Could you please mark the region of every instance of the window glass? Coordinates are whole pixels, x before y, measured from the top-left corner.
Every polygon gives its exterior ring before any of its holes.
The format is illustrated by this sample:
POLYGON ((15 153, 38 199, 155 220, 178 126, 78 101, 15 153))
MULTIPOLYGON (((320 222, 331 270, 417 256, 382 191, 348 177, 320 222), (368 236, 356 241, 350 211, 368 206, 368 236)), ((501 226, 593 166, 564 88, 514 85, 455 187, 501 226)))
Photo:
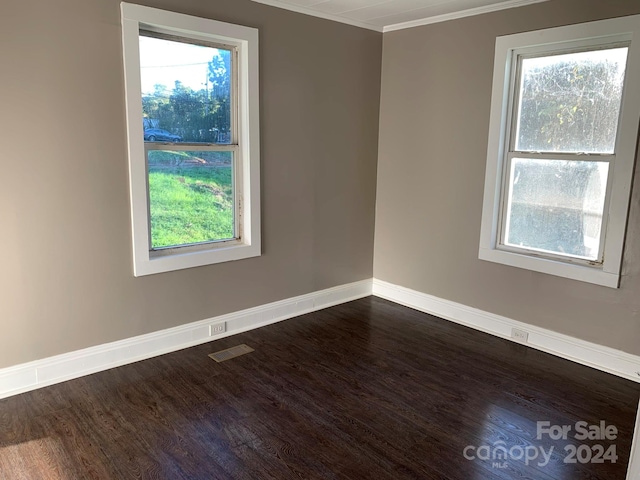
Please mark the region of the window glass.
POLYGON ((155 249, 231 239, 235 238, 234 225, 233 158, 233 151, 148 150, 148 170, 149 204, 151 229, 151 248, 155 249))
POLYGON ((140 40, 140 58, 144 137, 144 141, 229 144, 232 140, 232 52, 228 49, 182 42, 173 39, 157 38, 141 31, 140 40))
POLYGON ((609 165, 605 162, 549 160, 520 158, 514 158, 511 163, 505 234, 505 245, 594 260, 598 259, 609 165))
POLYGON ((521 59, 520 68, 519 105, 517 116, 516 151, 549 152, 574 152, 610 154, 614 152, 619 118, 628 48, 624 47, 521 59))

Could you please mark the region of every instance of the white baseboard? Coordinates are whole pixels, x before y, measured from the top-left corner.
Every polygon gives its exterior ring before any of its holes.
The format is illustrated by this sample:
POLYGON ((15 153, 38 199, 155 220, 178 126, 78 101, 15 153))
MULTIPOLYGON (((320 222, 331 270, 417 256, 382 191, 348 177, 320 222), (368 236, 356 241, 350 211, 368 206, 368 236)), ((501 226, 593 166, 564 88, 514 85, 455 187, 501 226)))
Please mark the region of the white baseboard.
POLYGON ((0 398, 3 398, 149 358, 186 348, 257 328, 311 312, 371 295, 371 279, 369 279, 307 294, 236 312, 168 329, 76 351, 6 368, 0 370, 0 398), (228 323, 226 332, 210 336, 210 326, 222 322, 228 323))
POLYGON ((308 294, 168 329, 10 367, 0 370, 0 398, 6 397, 178 350, 257 328, 273 323, 373 294, 406 306, 497 336, 511 340, 511 329, 517 328, 527 331, 529 335, 527 346, 640 383, 640 357, 541 328, 379 280, 369 279, 308 294), (209 335, 209 326, 227 321, 227 329, 225 333, 209 335))
POLYGON ((634 381, 640 382, 640 357, 618 350, 585 341, 579 339, 457 303, 386 282, 374 278, 373 283, 373 295, 395 302, 474 329, 519 343, 511 337, 512 328, 516 328, 529 332, 528 341, 521 344, 634 381))

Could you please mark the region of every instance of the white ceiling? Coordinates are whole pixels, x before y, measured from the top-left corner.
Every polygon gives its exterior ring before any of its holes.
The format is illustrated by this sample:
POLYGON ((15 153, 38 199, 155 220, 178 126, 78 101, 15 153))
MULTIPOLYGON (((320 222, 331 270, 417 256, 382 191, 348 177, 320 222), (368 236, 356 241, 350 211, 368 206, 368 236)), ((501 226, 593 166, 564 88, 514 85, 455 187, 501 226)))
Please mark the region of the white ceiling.
POLYGON ((383 32, 402 29, 510 8, 518 7, 530 4, 543 2, 548 0, 252 0, 257 2, 306 14, 383 32))

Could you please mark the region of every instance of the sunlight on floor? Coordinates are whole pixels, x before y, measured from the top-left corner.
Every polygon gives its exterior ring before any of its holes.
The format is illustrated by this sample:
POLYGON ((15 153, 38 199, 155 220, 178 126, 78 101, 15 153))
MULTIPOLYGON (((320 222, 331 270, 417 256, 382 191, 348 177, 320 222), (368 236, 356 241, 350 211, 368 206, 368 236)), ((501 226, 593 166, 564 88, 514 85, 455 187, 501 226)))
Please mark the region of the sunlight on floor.
POLYGON ((58 462, 60 446, 56 440, 49 437, 44 437, 8 446, 0 447, 0 472, 15 472, 16 476, 20 478, 40 478, 43 470, 43 464, 47 466, 47 480, 71 480, 71 477, 66 475, 58 462))

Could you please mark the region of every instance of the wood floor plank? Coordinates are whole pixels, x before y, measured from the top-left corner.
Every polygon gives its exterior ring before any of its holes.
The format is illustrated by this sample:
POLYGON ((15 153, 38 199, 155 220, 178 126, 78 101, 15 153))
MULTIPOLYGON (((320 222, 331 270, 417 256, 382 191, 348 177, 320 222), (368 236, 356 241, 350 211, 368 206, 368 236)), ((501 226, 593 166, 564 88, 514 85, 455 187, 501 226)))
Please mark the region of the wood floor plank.
POLYGON ((577 479, 608 480, 625 479, 640 385, 409 309, 378 298, 369 297, 207 344, 103 372, 0 401, 0 479, 237 479, 452 480, 558 480, 577 479), (603 420, 619 429, 616 441, 537 438, 537 421, 573 426, 583 420, 595 425, 603 420), (468 446, 494 448, 499 445, 521 451, 543 448, 551 452, 548 464, 541 465, 538 459, 511 458, 501 463, 492 458, 468 460, 462 454, 468 446), (618 462, 565 464, 567 445, 589 445, 616 445, 618 462), (245 342, 256 351, 221 363, 213 362, 207 354, 245 342))

